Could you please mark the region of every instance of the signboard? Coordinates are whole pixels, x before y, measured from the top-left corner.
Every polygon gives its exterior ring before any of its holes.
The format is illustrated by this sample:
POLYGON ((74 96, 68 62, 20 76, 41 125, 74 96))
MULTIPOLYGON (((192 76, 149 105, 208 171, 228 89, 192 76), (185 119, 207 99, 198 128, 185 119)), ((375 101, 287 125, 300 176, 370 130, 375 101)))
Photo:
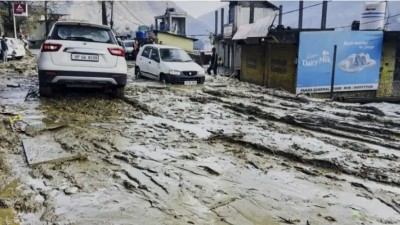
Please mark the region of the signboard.
POLYGON ((233 24, 225 24, 223 30, 223 37, 226 38, 232 38, 233 24))
POLYGON ((382 31, 322 31, 320 32, 301 32, 298 62, 297 84, 296 93, 306 92, 307 93, 322 93, 331 91, 332 66, 335 66, 334 91, 337 92, 350 91, 377 90, 379 81, 379 77, 383 36, 382 31), (336 60, 335 65, 333 65, 334 45, 337 45, 336 60))
POLYGON ((28 16, 28 8, 26 3, 14 3, 13 6, 13 10, 14 16, 28 16))

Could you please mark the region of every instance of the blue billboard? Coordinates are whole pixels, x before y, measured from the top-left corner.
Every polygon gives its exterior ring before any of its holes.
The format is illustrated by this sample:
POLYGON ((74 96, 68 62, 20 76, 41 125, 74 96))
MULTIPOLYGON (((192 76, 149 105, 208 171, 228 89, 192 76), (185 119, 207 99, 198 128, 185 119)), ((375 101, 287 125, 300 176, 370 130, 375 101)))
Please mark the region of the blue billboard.
POLYGON ((297 74, 297 84, 296 93, 306 92, 309 93, 314 93, 331 92, 331 87, 332 71, 334 51, 334 45, 337 45, 335 69, 334 90, 336 92, 349 91, 376 90, 379 82, 379 77, 383 36, 383 31, 323 31, 319 32, 300 32, 300 42, 297 74))

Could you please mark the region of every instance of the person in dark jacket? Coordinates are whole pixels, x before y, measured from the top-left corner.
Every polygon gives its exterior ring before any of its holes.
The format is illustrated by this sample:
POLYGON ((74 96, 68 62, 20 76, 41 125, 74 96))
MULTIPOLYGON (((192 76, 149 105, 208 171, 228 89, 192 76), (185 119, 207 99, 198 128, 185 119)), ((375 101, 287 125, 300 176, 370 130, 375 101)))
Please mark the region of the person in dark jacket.
POLYGON ((210 76, 211 74, 211 70, 213 70, 214 75, 217 75, 218 61, 218 55, 216 54, 216 50, 214 46, 212 49, 212 55, 209 68, 208 67, 207 72, 210 76))
POLYGON ((1 46, 2 58, 3 62, 7 62, 8 51, 7 40, 5 36, 4 34, 1 40, 1 46))

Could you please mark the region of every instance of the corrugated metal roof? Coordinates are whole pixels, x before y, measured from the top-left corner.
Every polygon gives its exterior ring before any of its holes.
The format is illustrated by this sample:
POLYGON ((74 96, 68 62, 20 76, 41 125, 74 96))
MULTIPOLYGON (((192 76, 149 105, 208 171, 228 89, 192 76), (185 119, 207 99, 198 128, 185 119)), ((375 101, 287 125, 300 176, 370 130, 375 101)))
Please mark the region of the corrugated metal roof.
POLYGON ((266 37, 268 34, 269 28, 273 23, 277 13, 273 12, 267 16, 257 20, 255 23, 251 24, 240 25, 237 31, 233 37, 232 40, 240 40, 249 38, 253 38, 266 37))
POLYGON ((238 40, 247 39, 248 34, 252 28, 254 24, 246 24, 239 26, 235 34, 232 39, 233 40, 238 40))

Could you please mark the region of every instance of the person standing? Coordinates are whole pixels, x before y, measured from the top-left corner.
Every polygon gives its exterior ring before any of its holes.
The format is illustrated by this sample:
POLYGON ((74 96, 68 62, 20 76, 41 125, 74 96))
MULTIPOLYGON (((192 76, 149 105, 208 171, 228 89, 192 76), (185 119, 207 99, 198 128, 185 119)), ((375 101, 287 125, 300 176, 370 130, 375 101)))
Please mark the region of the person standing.
POLYGON ((217 75, 218 61, 218 55, 216 53, 216 49, 214 46, 212 49, 212 55, 209 68, 208 67, 207 72, 210 76, 211 74, 211 70, 213 70, 214 75, 217 75))
POLYGON ((25 50, 29 49, 28 48, 28 43, 23 36, 24 35, 20 35, 19 38, 19 39, 24 46, 25 50))
POLYGON ((4 34, 1 40, 1 47, 3 59, 4 64, 6 62, 7 62, 8 51, 7 40, 4 34))
POLYGON ((137 39, 135 39, 133 47, 133 55, 135 62, 140 49, 140 45, 137 39))

